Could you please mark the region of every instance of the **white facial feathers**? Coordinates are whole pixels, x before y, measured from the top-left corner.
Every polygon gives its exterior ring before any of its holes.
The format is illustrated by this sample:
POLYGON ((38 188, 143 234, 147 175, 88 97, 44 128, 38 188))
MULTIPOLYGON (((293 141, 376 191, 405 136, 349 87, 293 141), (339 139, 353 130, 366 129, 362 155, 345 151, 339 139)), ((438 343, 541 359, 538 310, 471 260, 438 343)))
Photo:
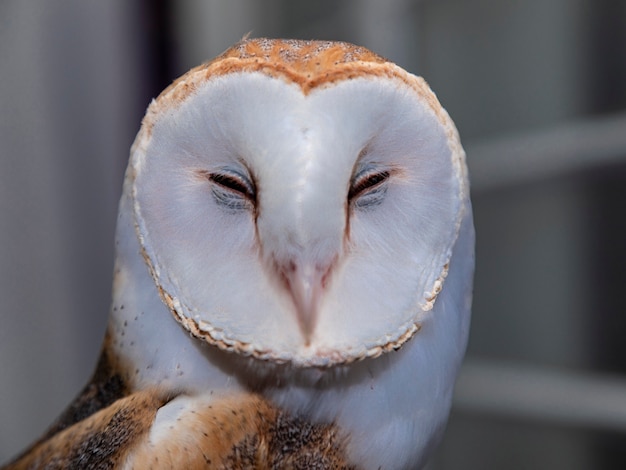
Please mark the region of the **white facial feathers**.
POLYGON ((304 366, 325 366, 377 355, 403 343, 414 333, 441 289, 464 210, 468 210, 468 193, 463 154, 453 125, 423 81, 386 62, 358 63, 360 73, 312 86, 284 76, 278 64, 261 70, 235 69, 213 74, 202 68, 177 83, 151 106, 131 158, 133 208, 139 241, 161 294, 178 320, 195 335, 225 349, 304 366))

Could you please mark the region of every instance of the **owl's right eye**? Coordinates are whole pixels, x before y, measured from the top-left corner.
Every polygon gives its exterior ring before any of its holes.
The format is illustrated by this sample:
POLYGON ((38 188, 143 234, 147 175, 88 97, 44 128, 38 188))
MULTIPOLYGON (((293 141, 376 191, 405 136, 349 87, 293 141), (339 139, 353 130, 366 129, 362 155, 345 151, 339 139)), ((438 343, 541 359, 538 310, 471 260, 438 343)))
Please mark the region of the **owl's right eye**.
POLYGON ((246 209, 256 204, 256 189, 253 183, 247 178, 239 173, 228 171, 223 171, 207 174, 209 181, 212 182, 212 192, 217 203, 229 209, 237 210, 242 209, 246 209))

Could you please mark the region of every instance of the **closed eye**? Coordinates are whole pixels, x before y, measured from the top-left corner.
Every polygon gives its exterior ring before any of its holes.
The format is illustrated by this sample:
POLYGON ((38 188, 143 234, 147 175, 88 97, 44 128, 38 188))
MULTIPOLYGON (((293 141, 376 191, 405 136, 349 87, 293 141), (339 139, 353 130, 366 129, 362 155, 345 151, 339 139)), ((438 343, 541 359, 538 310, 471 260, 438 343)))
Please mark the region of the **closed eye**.
POLYGON ((244 209, 256 204, 256 189, 254 183, 241 174, 229 171, 223 171, 206 174, 208 180, 213 183, 213 194, 217 203, 230 209, 244 209))
POLYGON ((255 198, 255 193, 253 185, 249 182, 240 177, 234 175, 222 173, 212 173, 209 177, 210 180, 228 190, 236 192, 249 199, 254 202, 255 198))
POLYGON ((384 184, 390 176, 390 172, 386 170, 378 172, 367 171, 362 174, 357 176, 350 188, 348 195, 349 202, 354 202, 359 207, 374 205, 382 202, 386 189, 384 184))

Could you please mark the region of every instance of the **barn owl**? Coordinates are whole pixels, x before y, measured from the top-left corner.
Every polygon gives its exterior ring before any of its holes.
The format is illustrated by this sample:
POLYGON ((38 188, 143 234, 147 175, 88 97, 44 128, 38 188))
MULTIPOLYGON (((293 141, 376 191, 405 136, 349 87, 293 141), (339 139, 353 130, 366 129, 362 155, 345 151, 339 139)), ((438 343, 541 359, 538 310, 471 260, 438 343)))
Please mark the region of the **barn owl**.
POLYGON ((465 157, 455 126, 425 81, 362 47, 340 42, 246 39, 213 60, 184 74, 151 103, 131 151, 119 208, 112 307, 101 356, 92 380, 48 432, 7 468, 69 467, 90 468, 319 468, 392 469, 420 468, 441 437, 447 419, 455 378, 465 350, 469 326, 474 258, 474 235, 465 157))

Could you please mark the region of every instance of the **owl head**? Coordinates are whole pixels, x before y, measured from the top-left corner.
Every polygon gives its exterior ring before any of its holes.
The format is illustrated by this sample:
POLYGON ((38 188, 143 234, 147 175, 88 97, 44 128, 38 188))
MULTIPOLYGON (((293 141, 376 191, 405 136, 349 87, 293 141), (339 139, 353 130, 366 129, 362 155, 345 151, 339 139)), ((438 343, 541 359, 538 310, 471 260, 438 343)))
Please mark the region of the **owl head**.
POLYGON ((126 178, 123 206, 142 258, 164 305, 179 323, 194 336, 221 349, 256 358, 303 367, 325 367, 377 356, 399 347, 417 333, 444 288, 463 217, 470 211, 465 157, 454 125, 424 81, 365 49, 347 43, 256 39, 241 42, 214 60, 184 74, 151 103, 133 148, 126 178))

